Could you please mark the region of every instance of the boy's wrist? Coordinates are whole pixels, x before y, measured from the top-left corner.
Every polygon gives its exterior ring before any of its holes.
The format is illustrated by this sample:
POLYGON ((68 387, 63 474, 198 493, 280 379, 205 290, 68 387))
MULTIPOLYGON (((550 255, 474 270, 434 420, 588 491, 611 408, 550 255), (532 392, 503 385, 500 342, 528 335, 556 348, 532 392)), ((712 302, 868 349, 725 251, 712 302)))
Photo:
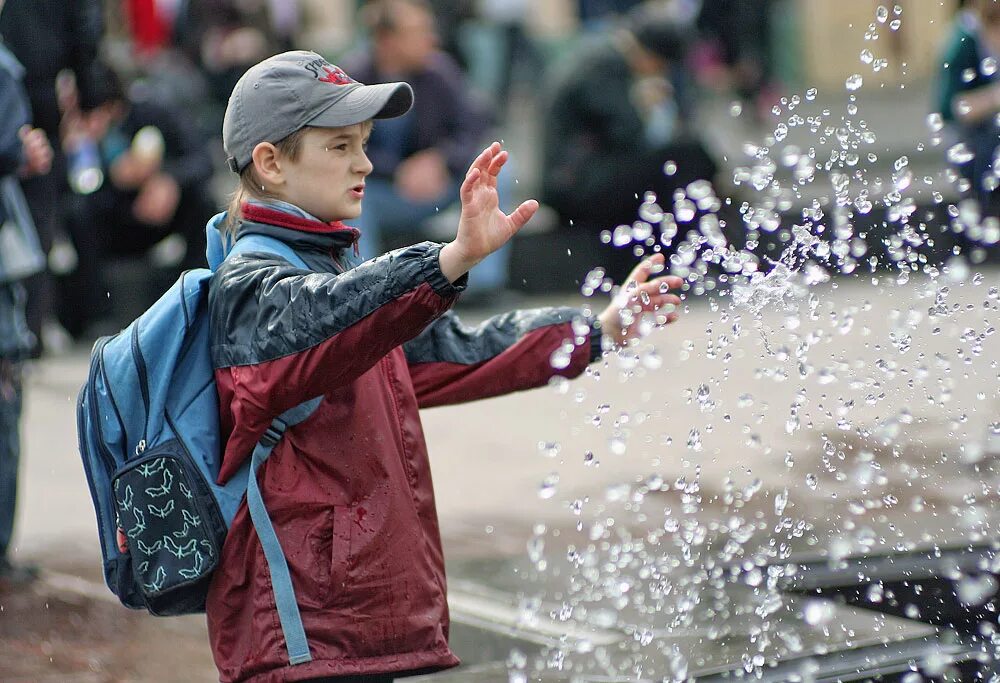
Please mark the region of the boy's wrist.
POLYGON ((441 248, 439 255, 439 262, 441 270, 449 282, 453 283, 467 273, 478 261, 467 256, 458 243, 453 241, 446 244, 441 248))

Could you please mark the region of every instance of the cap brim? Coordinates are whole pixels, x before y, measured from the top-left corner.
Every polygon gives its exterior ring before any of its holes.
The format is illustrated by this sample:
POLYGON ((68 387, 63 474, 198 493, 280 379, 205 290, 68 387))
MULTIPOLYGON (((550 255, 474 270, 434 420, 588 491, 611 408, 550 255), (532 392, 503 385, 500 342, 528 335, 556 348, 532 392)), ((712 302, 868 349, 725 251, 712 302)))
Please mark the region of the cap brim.
POLYGON ((412 106, 414 97, 411 85, 402 82, 371 85, 362 85, 354 89, 309 121, 305 125, 320 127, 339 127, 357 124, 370 119, 381 119, 398 117, 406 113, 412 106))

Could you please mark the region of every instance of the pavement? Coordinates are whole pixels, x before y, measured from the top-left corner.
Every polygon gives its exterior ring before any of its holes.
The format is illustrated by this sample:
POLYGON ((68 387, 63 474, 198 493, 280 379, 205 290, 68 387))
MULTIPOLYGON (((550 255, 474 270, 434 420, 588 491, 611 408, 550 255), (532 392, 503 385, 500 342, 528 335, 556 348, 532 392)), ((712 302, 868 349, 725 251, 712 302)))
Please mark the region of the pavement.
MULTIPOLYGON (((836 561, 852 553, 909 548, 940 541, 984 541, 995 536, 997 481, 983 446, 1000 413, 995 333, 1000 314, 996 269, 937 278, 882 272, 820 284, 798 293, 759 289, 767 304, 734 307, 728 298, 691 300, 680 323, 652 333, 634 356, 610 358, 583 377, 522 394, 424 412, 461 655, 471 667, 487 667, 500 677, 512 652, 524 653, 526 670, 546 671, 537 658, 567 642, 544 631, 572 626, 545 615, 550 602, 596 611, 598 600, 582 588, 582 566, 567 559, 574 550, 596 568, 595 582, 628 543, 655 536, 662 549, 621 574, 638 576, 644 566, 670 556, 680 569, 735 561, 760 565, 806 551, 836 561)), ((75 397, 87 369, 87 351, 76 349, 34 364, 27 379, 20 517, 15 559, 40 563, 44 578, 29 590, 0 592, 0 679, 7 681, 171 681, 215 679, 201 616, 156 619, 120 608, 102 584, 95 521, 75 442, 75 397)), ((559 301, 596 306, 602 302, 570 296, 559 301)), ((625 633, 614 618, 597 630, 625 633)), ((535 298, 525 305, 554 304, 553 298, 535 298)), ((461 669, 447 680, 472 680, 461 669)), ((594 632, 591 620, 577 627, 594 632)), ((642 617, 660 624, 656 612, 642 617)))

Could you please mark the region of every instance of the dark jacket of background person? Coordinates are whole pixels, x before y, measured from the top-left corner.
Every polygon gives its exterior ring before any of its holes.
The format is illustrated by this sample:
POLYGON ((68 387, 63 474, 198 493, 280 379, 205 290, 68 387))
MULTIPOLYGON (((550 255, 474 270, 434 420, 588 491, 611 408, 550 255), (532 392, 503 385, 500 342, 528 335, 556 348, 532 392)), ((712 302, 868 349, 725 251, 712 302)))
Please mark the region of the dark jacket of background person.
MULTIPOLYGON (((7 574, 12 568, 7 556, 14 530, 20 451, 20 422, 22 410, 22 391, 20 361, 31 351, 33 340, 25 321, 24 291, 19 282, 0 282, 0 575, 7 574)), ((0 178, 16 174, 24 162, 19 129, 30 121, 30 111, 27 98, 19 82, 21 70, 16 60, 0 42, 0 178)), ((0 208, 0 225, 9 218, 0 208)))
POLYGON ((977 26, 978 20, 974 14, 968 11, 960 11, 956 18, 955 23, 941 58, 936 105, 944 121, 953 122, 957 120, 953 106, 954 98, 961 93, 976 90, 997 82, 997 73, 983 73, 982 62, 989 54, 982 44, 977 26))
POLYGON ((959 170, 972 184, 971 195, 977 199, 982 209, 995 216, 1000 210, 1000 193, 987 189, 985 182, 993 171, 993 159, 1000 140, 1000 129, 994 116, 990 115, 975 123, 963 122, 955 115, 955 98, 961 94, 995 87, 998 82, 997 71, 984 68, 984 59, 993 56, 980 33, 980 20, 974 11, 962 10, 956 17, 951 35, 942 54, 935 105, 943 120, 951 125, 959 138, 974 156, 970 161, 958 165, 959 170))
POLYGON ((541 200, 556 209, 563 219, 606 228, 608 222, 631 222, 640 201, 634 195, 648 189, 663 193, 665 188, 678 185, 697 177, 711 177, 715 169, 698 142, 683 131, 684 102, 678 102, 679 127, 668 145, 649 146, 645 139, 645 123, 633 100, 633 87, 637 80, 623 54, 613 42, 602 40, 584 45, 567 63, 561 64, 545 91, 546 102, 543 124, 543 163, 541 200), (667 179, 661 168, 668 159, 676 161, 679 169, 676 176, 667 179))
POLYGON ((26 69, 24 84, 30 98, 34 119, 34 125, 45 130, 50 140, 58 140, 60 116, 55 87, 56 77, 63 69, 70 69, 75 73, 82 109, 89 109, 100 103, 98 75, 94 67, 104 29, 102 1, 98 0, 6 0, 0 15, 0 31, 6 44, 26 69))
MULTIPOLYGON (((16 174, 24 162, 23 147, 18 131, 31 121, 31 113, 26 95, 19 81, 20 64, 0 43, 0 179, 16 174)), ((24 293, 18 283, 0 283, 0 362, 20 360, 31 350, 33 339, 24 320, 24 293)), ((9 218, 4 207, 0 202, 0 226, 9 218)), ((6 547, 0 547, 0 558, 4 557, 6 547)))
POLYGON ((347 261, 356 234, 267 207, 250 212, 239 230, 268 235, 290 244, 314 272, 308 273, 279 258, 250 254, 226 260, 213 275, 209 293, 212 351, 226 446, 221 478, 235 476, 273 416, 309 398, 324 396, 312 417, 288 430, 258 475, 278 537, 282 540, 314 661, 289 668, 265 561, 245 503, 234 517, 207 600, 209 638, 222 681, 256 682, 441 669, 459 663, 448 647, 449 622, 444 565, 428 455, 418 409, 460 403, 544 385, 555 375, 575 377, 600 355, 600 331, 574 348, 562 369, 553 369, 550 357, 567 340, 575 339, 572 319, 583 311, 566 307, 517 311, 495 316, 475 327, 466 326, 449 312, 463 286, 450 284, 439 269, 439 244, 425 242, 394 251, 345 271, 339 264, 347 261))
POLYGON ((412 73, 389 75, 379 73, 370 54, 357 54, 345 60, 344 68, 355 80, 369 85, 404 79, 412 85, 415 95, 413 108, 402 118, 409 118, 409 136, 404 141, 399 154, 379 147, 374 137, 367 152, 374 166, 373 176, 391 179, 400 161, 422 150, 435 148, 444 154, 448 168, 453 178, 462 178, 468 165, 478 154, 480 144, 490 125, 490 118, 483 106, 473 98, 458 64, 446 54, 439 52, 432 57, 426 68, 412 73))

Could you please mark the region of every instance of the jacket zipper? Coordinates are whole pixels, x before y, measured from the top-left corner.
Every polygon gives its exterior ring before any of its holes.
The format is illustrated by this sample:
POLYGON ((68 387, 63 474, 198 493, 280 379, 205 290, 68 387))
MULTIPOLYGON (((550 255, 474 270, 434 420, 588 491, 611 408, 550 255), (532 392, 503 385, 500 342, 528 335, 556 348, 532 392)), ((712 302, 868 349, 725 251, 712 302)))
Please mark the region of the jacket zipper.
POLYGON ((147 433, 149 418, 149 411, 150 403, 147 372, 146 366, 141 351, 139 343, 139 337, 138 324, 133 326, 131 338, 132 350, 133 357, 137 368, 141 394, 145 411, 144 413, 145 417, 142 437, 136 448, 136 455, 141 454, 145 449, 147 438, 147 433))

